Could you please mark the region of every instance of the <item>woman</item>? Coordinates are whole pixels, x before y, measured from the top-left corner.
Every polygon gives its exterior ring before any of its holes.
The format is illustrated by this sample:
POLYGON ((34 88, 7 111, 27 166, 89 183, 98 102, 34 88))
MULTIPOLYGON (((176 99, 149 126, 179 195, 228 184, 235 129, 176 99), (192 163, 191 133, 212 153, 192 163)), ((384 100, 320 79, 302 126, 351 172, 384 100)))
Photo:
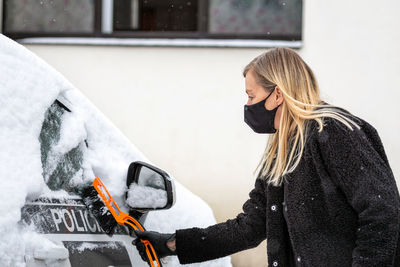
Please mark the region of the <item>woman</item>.
MULTIPOLYGON (((243 212, 233 219, 204 228, 179 229, 174 233, 164 234, 151 231, 137 232, 138 238, 150 240, 161 258, 176 254, 181 264, 205 261, 225 256, 254 247, 267 238, 268 266, 400 266, 399 225, 399 211, 400 207, 399 192, 381 141, 376 129, 367 122, 343 109, 329 104, 321 100, 318 84, 311 69, 294 50, 287 48, 274 48, 256 57, 243 70, 248 101, 244 108, 244 120, 256 133, 270 133, 264 154, 258 167, 258 174, 255 185, 243 207, 243 212)), ((134 242, 143 258, 147 259, 142 241, 137 238, 134 242)))

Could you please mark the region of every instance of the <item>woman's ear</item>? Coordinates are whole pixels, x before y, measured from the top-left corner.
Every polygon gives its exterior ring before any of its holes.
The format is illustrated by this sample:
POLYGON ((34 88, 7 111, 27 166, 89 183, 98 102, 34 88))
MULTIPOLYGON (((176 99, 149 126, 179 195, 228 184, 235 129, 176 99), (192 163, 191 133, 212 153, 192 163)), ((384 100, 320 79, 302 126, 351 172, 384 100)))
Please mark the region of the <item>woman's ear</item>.
POLYGON ((276 86, 275 89, 275 100, 278 106, 279 105, 283 102, 284 96, 283 98, 283 94, 282 92, 278 86, 276 86))

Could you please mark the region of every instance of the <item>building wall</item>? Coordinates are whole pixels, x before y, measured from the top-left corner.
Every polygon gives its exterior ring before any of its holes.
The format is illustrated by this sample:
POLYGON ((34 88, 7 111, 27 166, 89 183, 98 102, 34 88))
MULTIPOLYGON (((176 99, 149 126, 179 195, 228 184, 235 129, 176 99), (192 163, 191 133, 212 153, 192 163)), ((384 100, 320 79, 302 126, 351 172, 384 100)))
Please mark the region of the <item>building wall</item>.
MULTIPOLYGON (((142 151, 158 166, 168 171, 180 182, 205 200, 213 209, 218 223, 234 217, 240 212, 254 183, 254 171, 262 154, 268 135, 257 135, 243 122, 243 106, 246 102, 244 79, 241 73, 244 66, 253 58, 266 50, 253 48, 200 48, 144 47, 82 46, 52 45, 25 45, 31 50, 47 61, 63 74, 74 84, 142 151)), ((398 184, 400 177, 400 144, 398 137, 400 130, 400 108, 398 102, 400 98, 400 55, 398 51, 400 41, 399 18, 400 2, 395 0, 371 1, 356 0, 350 1, 305 0, 304 4, 303 47, 297 50, 314 71, 320 84, 322 95, 326 101, 344 107, 374 125, 381 137, 392 168, 398 184)), ((266 266, 265 240, 258 248, 234 254, 232 259, 235 266, 266 266)))

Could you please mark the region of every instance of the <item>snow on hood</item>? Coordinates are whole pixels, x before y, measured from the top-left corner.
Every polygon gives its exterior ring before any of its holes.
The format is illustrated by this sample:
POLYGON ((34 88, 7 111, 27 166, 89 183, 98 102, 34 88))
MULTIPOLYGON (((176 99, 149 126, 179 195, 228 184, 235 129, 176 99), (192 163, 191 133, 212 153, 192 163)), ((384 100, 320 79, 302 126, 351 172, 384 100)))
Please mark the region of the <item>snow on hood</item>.
MULTIPOLYGON (((57 71, 36 55, 21 45, 0 33, 0 165, 0 266, 24 266, 24 255, 33 251, 36 245, 43 249, 50 244, 45 239, 35 233, 31 226, 27 227, 20 223, 21 209, 27 200, 31 200, 43 195, 55 197, 64 197, 69 194, 62 189, 54 191, 45 183, 52 179, 51 173, 56 171, 62 155, 74 148, 79 147, 83 156, 80 168, 70 180, 70 186, 77 186, 93 181, 95 176, 99 176, 116 199, 123 199, 127 169, 131 162, 139 160, 151 163, 89 100, 57 71), (74 112, 64 113, 59 137, 48 153, 44 163, 39 140, 46 113, 57 98, 74 112), (87 141, 87 146, 82 146, 83 141, 87 141)), ((175 180, 177 201, 173 207, 167 210, 152 211, 148 215, 144 226, 149 230, 172 232, 179 228, 193 227, 204 227, 216 223, 212 211, 208 205, 181 185, 175 180)), ((191 266, 231 266, 229 257, 206 262, 206 264, 198 263, 191 266)), ((180 266, 177 257, 168 257, 165 266, 180 266)))

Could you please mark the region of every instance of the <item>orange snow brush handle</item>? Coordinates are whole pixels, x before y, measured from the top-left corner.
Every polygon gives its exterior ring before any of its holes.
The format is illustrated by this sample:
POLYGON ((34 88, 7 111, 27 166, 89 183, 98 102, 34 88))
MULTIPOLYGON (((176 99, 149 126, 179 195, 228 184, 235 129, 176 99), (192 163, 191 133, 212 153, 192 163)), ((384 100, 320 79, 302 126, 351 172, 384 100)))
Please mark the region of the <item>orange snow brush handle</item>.
MULTIPOLYGON (((109 210, 115 219, 118 224, 132 227, 135 230, 141 231, 145 231, 144 227, 135 219, 124 212, 122 212, 114 200, 111 196, 99 177, 97 176, 93 182, 93 186, 109 210)), ((144 244, 146 249, 146 253, 148 257, 149 261, 151 267, 163 267, 159 261, 155 251, 153 247, 149 241, 141 239, 144 244)))

